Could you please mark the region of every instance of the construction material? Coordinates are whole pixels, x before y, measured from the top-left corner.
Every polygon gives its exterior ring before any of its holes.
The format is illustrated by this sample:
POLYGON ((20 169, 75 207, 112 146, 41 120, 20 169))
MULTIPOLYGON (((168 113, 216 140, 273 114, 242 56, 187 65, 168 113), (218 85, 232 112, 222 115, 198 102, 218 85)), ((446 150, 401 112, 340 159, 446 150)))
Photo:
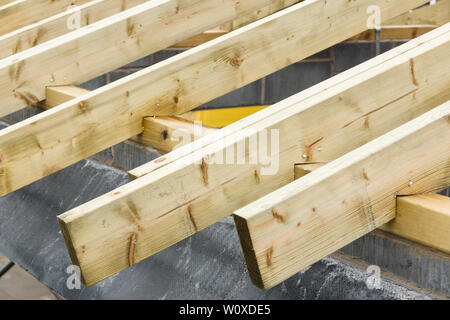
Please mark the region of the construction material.
POLYGON ((236 0, 157 0, 147 2, 83 28, 74 31, 38 46, 11 56, 0 61, 0 116, 8 114, 44 99, 46 86, 79 84, 107 72, 155 52, 166 48, 182 40, 235 18, 240 14, 264 5, 268 1, 250 0, 244 4, 236 0), (154 34, 149 38, 148 33, 154 34))
MULTIPOLYGON (((139 4, 143 3, 148 0, 129 0, 125 1, 121 0, 94 0, 78 6, 72 5, 62 12, 32 24, 26 25, 22 28, 14 30, 6 34, 0 35, 0 59, 5 58, 9 56, 36 46, 45 42, 51 40, 75 30, 96 22, 120 12, 139 4)), ((68 1, 66 2, 73 3, 73 1, 68 1)), ((40 8, 45 9, 45 7, 40 8)))
MULTIPOLYGON (((151 115, 170 115, 183 113, 235 89, 245 85, 326 48, 367 28, 365 14, 360 13, 371 1, 367 0, 356 3, 342 0, 336 1, 312 0, 298 4, 229 34, 114 82, 90 93, 3 130, 0 134, 0 150, 3 155, 5 169, 0 181, 0 194, 4 195, 142 132, 142 118, 151 115), (324 18, 333 24, 337 34, 330 39, 324 18), (342 15, 342 9, 347 12, 346 19, 342 15), (312 27, 315 31, 314 37, 309 31, 312 27), (280 38, 280 33, 288 36, 280 38), (309 44, 300 46, 304 41, 309 44), (298 25, 300 19, 303 23, 298 25)), ((379 3, 382 16, 388 19, 424 1, 398 1, 394 4, 386 0, 379 3)), ((144 9, 142 5, 110 18, 129 16, 136 11, 140 13, 144 9)), ((30 66, 39 70, 46 70, 45 65, 35 61, 30 66)), ((159 7, 151 8, 145 7, 149 13, 159 12, 159 7)), ((206 9, 207 22, 212 19, 213 14, 206 9)), ((167 34, 178 34, 166 25, 167 34)), ((26 69, 19 68, 14 72, 16 81, 20 78, 17 71, 26 69)), ((157 41, 167 41, 161 32, 157 41)), ((8 58, 0 62, 10 67, 8 58)), ((52 60, 52 69, 59 64, 52 60)), ((69 35, 64 41, 71 42, 69 35)), ((33 49, 22 53, 28 55, 33 49)), ((116 45, 113 50, 122 50, 116 45)), ((109 63, 113 60, 101 58, 109 63)), ((43 92, 45 84, 41 84, 43 92)), ((216 10, 223 11, 219 6, 216 10)))
MULTIPOLYGON (((442 66, 448 64, 449 36, 450 24, 333 78, 215 133, 210 134, 191 145, 175 150, 176 156, 171 157, 171 153, 153 162, 153 166, 162 165, 158 169, 144 175, 138 179, 107 194, 59 216, 59 220, 72 260, 81 267, 85 283, 91 285, 129 266, 130 239, 136 239, 132 254, 135 263, 169 246, 222 219, 235 210, 294 180, 293 165, 303 159, 307 161, 327 161, 340 156, 448 100, 449 75, 442 66), (270 129, 279 130, 279 151, 274 150, 273 157, 279 160, 279 171, 272 175, 264 175, 267 167, 250 163, 229 165, 208 163, 207 158, 222 154, 228 147, 249 139, 254 133, 270 129), (333 117, 326 117, 330 112, 331 105, 333 117)), ((245 155, 250 154, 246 143, 245 155)))
POLYGON ((2 35, 20 28, 38 22, 38 21, 57 14, 66 10, 72 6, 82 5, 92 0, 60 0, 56 1, 52 0, 18 0, 0 7, 0 35, 2 35))
POLYGON ((439 191, 450 184, 450 101, 349 153, 300 179, 236 211, 235 220, 250 276, 254 284, 261 288, 268 289, 365 234, 395 218, 396 196, 439 191), (328 193, 328 197, 323 197, 323 193, 328 193))
POLYGON ((143 133, 132 139, 133 140, 161 151, 165 152, 169 152, 177 148, 190 143, 209 133, 216 131, 217 129, 206 127, 199 123, 195 123, 178 117, 145 117, 143 123, 144 128, 143 133))
POLYGON ((411 196, 397 198, 397 213, 395 219, 383 226, 381 229, 413 241, 429 246, 450 254, 450 198, 448 197, 436 194, 420 194, 411 196))

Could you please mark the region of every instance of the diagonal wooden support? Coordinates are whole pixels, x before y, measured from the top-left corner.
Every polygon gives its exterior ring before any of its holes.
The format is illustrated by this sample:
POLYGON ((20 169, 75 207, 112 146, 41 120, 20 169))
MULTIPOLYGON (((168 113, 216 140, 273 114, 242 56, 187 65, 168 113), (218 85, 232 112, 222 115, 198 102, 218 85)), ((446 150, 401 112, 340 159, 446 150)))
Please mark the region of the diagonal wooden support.
POLYGON ((236 211, 235 220, 250 276, 254 284, 261 288, 269 289, 314 263, 387 222, 395 218, 396 196, 439 191, 450 184, 450 101, 427 113, 349 153, 300 179, 236 211))
POLYGON ((450 62, 448 54, 450 43, 449 25, 420 38, 320 84, 195 142, 166 155, 146 166, 149 171, 138 179, 58 217, 72 260, 81 267, 84 283, 91 285, 129 266, 131 254, 135 263, 171 245, 224 218, 241 207, 293 181, 293 164, 302 160, 319 162, 334 159, 352 150, 448 100, 450 76, 442 66, 450 62), (245 155, 249 155, 251 150, 247 142, 256 131, 267 130, 279 133, 279 148, 274 148, 272 160, 278 161, 279 171, 272 175, 261 174, 266 165, 249 163, 228 165, 207 162, 207 158, 222 154, 230 147, 244 142, 245 155), (131 253, 129 244, 131 238, 134 244, 131 253))
MULTIPOLYGON (((183 113, 322 50, 367 28, 367 18, 364 9, 372 0, 362 0, 357 2, 312 0, 298 4, 217 39, 114 82, 55 108, 0 131, 0 150, 4 172, 0 177, 0 195, 6 194, 92 155, 142 132, 142 118, 151 115, 170 115, 183 113), (337 35, 329 38, 328 23, 333 23, 337 35), (342 11, 348 12, 343 19, 342 11)), ((422 1, 400 0, 395 2, 384 0, 379 2, 382 17, 387 19, 422 1)), ((46 65, 35 62, 30 67, 46 71, 46 65)), ((142 9, 142 5, 126 11, 127 16, 142 9)), ((0 61, 0 65, 12 63, 8 58, 0 61)), ((206 9, 207 17, 204 22, 209 23, 212 18, 206 9)), ((163 29, 170 34, 175 24, 163 29)), ((104 59, 102 51, 101 61, 109 64, 109 59, 104 59)), ((9 74, 17 75, 20 68, 9 74)), ((28 50, 22 54, 27 55, 34 51, 28 50)), ((164 38, 164 33, 158 33, 158 37, 164 38)), ((207 6, 207 1, 201 1, 202 5, 207 6)), ((52 68, 58 64, 52 60, 52 68)), ((163 44, 151 37, 158 45, 163 44)), ((147 7, 149 12, 156 13, 147 7)), ((220 7, 213 9, 222 11, 220 7)), ((0 74, 0 82, 4 79, 0 74)))
MULTIPOLYGON (((31 48, 66 34, 78 28, 85 27, 108 17, 145 2, 149 0, 94 0, 78 6, 73 6, 69 9, 55 15, 6 34, 0 36, 0 59, 4 58, 31 48)), ((298 0, 291 0, 287 1, 279 0, 275 0, 268 6, 257 11, 262 11, 264 15, 255 17, 246 13, 234 20, 226 23, 234 25, 243 18, 250 16, 246 21, 248 23, 252 22, 269 14, 299 2, 298 0)), ((202 34, 197 37, 191 38, 194 40, 199 38, 205 40, 205 38, 202 34)), ((199 43, 197 40, 196 46, 204 42, 199 43)), ((207 30, 204 34, 210 34, 207 30)), ((176 44, 175 47, 181 47, 176 44)))

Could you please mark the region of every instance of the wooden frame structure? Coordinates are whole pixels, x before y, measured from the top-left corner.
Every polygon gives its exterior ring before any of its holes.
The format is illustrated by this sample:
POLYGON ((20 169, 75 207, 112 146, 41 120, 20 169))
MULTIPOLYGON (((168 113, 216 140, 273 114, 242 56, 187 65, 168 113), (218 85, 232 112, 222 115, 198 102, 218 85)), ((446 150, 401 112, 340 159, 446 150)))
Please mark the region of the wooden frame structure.
POLYGON ((81 268, 83 282, 90 286, 184 239, 233 213, 251 278, 258 287, 268 289, 377 227, 449 253, 448 227, 450 223, 449 199, 431 194, 450 185, 450 75, 447 71, 450 48, 449 0, 407 12, 429 2, 421 0, 377 1, 383 24, 379 32, 368 30, 368 9, 373 1, 321 0, 290 1, 180 0, 101 0, 68 2, 17 0, 0 7, 0 115, 6 115, 28 106, 44 107, 45 111, 0 131, 0 194, 5 195, 127 139, 151 146, 168 154, 129 172, 131 182, 111 192, 60 215, 58 219, 72 261, 81 268), (239 120, 220 130, 208 127, 198 131, 192 120, 199 119, 197 107, 343 41, 366 41, 374 38, 413 39, 405 44, 274 105, 230 111, 226 124, 239 120), (76 85, 167 47, 196 47, 93 91, 80 89, 76 85), (250 160, 252 141, 261 141, 261 132, 269 133, 271 161, 276 158, 276 170, 271 173, 266 163, 237 160, 239 154, 250 160), (180 132, 194 142, 178 148, 180 132), (81 17, 75 31, 68 28, 68 20, 81 17), (20 22, 15 18, 25 10, 33 14, 20 22), (216 162, 230 153, 233 159, 226 164, 216 162), (425 227, 417 229, 417 220, 425 221, 425 227), (65 10, 70 3, 79 5, 65 10))

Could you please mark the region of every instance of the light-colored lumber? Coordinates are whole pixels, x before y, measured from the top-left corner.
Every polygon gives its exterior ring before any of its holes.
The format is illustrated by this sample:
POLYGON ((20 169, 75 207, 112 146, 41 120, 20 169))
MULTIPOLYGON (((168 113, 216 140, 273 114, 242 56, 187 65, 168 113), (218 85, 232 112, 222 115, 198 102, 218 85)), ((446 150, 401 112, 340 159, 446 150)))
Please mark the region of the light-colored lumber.
POLYGON ((395 18, 389 20, 384 23, 385 26, 394 25, 392 26, 407 25, 433 25, 437 27, 445 24, 450 22, 450 0, 439 0, 436 4, 423 7, 419 8, 403 14, 395 18))
MULTIPOLYGON (((450 198, 448 197, 436 194, 422 194, 403 197, 397 197, 395 218, 386 224, 381 226, 380 229, 408 239, 445 252, 450 253, 450 217, 450 198)), ((326 163, 301 163, 294 166, 294 178, 298 179, 322 167, 326 163)))
MULTIPOLYGON (((436 28, 436 26, 422 25, 415 26, 383 26, 380 30, 380 34, 379 39, 383 41, 404 40, 402 41, 413 39, 417 37, 425 34, 436 28)), ((371 41, 371 42, 376 40, 376 29, 370 29, 346 40, 349 42, 358 42, 371 41)))
POLYGON ((0 7, 0 35, 5 34, 28 25, 35 23, 41 20, 57 14, 66 10, 71 6, 79 6, 92 0, 19 0, 0 7))
POLYGON ((55 15, 23 27, 0 36, 0 59, 7 57, 63 35, 75 30, 75 28, 86 26, 142 3, 148 0, 94 0, 78 6, 74 6, 55 15))
POLYGON ((308 163, 299 163, 294 165, 294 179, 296 180, 304 176, 321 167, 327 163, 319 162, 310 162, 308 163))
POLYGON ((395 219, 380 228, 383 230, 408 239, 450 254, 450 198, 448 197, 436 194, 423 194, 397 198, 396 214, 395 219))
POLYGON ((143 121, 144 130, 141 134, 133 138, 133 140, 166 153, 196 140, 207 134, 216 131, 217 129, 206 127, 200 124, 189 121, 179 117, 146 117, 143 121))
MULTIPOLYGON (((222 37, 128 76, 66 103, 0 131, 0 151, 3 157, 4 174, 0 178, 0 195, 4 195, 142 132, 142 120, 145 116, 181 114, 236 89, 322 50, 366 28, 366 15, 361 13, 371 0, 364 0, 359 2, 311 0, 293 6, 222 37), (328 28, 325 20, 332 24, 337 32, 332 38, 328 37, 328 28), (342 15, 343 10, 347 13, 345 20, 342 15), (296 22, 303 21, 301 25, 296 22)), ((415 6, 423 1, 400 0, 394 3, 385 0, 379 2, 383 17, 388 18, 415 6)), ((116 16, 143 10, 142 4, 116 16)), ((31 64, 36 68, 45 69, 45 65, 31 64)), ((32 49, 14 56, 19 56, 35 50, 32 49)), ((26 99, 36 97, 22 94, 26 99)), ((207 20, 218 20, 208 15, 207 20)), ((157 37, 162 37, 165 32, 159 32, 157 37)), ((146 37, 157 42, 156 37, 146 37)), ((173 30, 167 25, 164 30, 173 30)), ((0 65, 5 62, 8 58, 0 61, 0 65)), ((207 1, 201 1, 202 5, 206 5, 207 1)), ((221 5, 216 10, 223 11, 221 5)), ((102 58, 102 62, 112 60, 102 58)), ((21 69, 25 72, 27 65, 21 69)), ((194 10, 192 5, 188 10, 194 10)), ((16 96, 21 94, 16 90, 16 96)))
MULTIPOLYGON (((210 141, 214 141, 221 138, 218 136, 210 135, 208 139, 204 139, 195 145, 195 147, 183 148, 182 149, 165 156, 164 159, 158 159, 158 161, 152 161, 139 167, 129 171, 129 175, 133 180, 144 176, 190 153, 193 149, 196 150, 206 146, 210 141)), ((390 51, 389 55, 395 56, 406 52, 421 43, 432 39, 438 35, 445 35, 450 29, 450 24, 446 24, 446 25, 419 38, 411 41, 390 51)), ((220 133, 227 134, 239 130, 245 129, 247 125, 258 117, 249 117, 243 121, 228 126, 220 133)), ((369 69, 369 66, 374 66, 380 63, 379 57, 364 63, 357 68, 352 69, 352 72, 362 72, 369 69)), ((329 86, 328 81, 324 81, 321 85, 317 85, 310 89, 304 91, 303 94, 306 96, 315 90, 320 90, 329 86)), ((410 70, 411 76, 414 76, 414 82, 418 84, 416 75, 414 59, 410 63, 410 70)), ((261 116, 271 114, 273 108, 269 108, 263 111, 259 111, 261 116)), ((364 117, 364 128, 368 129, 370 117, 364 117)), ((308 160, 308 152, 303 152, 301 160, 305 161, 308 160), (306 154, 305 158, 302 157, 306 154)), ((321 157, 322 161, 327 161, 334 160, 335 158, 321 157)), ((338 75, 333 78, 336 82, 341 77, 338 75)), ((352 75, 348 70, 345 75, 352 75)), ((321 156, 317 152, 314 157, 321 156)), ((442 84, 446 85, 447 83, 445 79, 442 84)), ((445 100, 439 100, 442 102, 445 100)), ((383 57, 387 55, 386 53, 383 57)))
POLYGON ((295 274, 353 241, 391 220, 396 216, 396 196, 438 191, 450 184, 450 101, 431 111, 347 154, 315 171, 240 209, 235 212, 235 220, 250 276, 254 284, 263 289, 269 289, 295 274))
MULTIPOLYGON (((149 171, 141 177, 111 192, 71 210, 58 217, 60 225, 73 262, 80 266, 85 284, 91 285, 129 266, 129 257, 132 253, 134 264, 163 249, 228 216, 231 212, 292 181, 294 163, 301 161, 321 162, 336 158, 427 111, 449 98, 448 88, 450 81, 450 76, 442 66, 449 62, 449 25, 420 38, 335 77, 214 133, 159 158, 146 167, 149 171), (266 129, 279 130, 279 149, 274 148, 273 164, 278 160, 278 171, 270 176, 267 165, 250 163, 229 165, 213 163, 208 163, 208 159, 221 154, 236 143, 246 142, 254 133, 266 129), (132 236, 136 241, 131 253, 129 245, 132 236)), ((244 151, 249 154, 248 143, 244 151)))
MULTIPOLYGON (((74 17, 81 27, 91 24, 147 1, 148 0, 94 0, 82 5, 74 7, 58 14, 6 34, 0 37, 0 59, 25 50, 70 32, 74 30, 68 28, 68 19, 74 17)), ((189 47, 196 46, 224 34, 216 31, 207 31, 201 34, 180 42, 171 47, 189 47)), ((276 11, 289 6, 300 1, 284 1, 278 0, 268 6, 256 11, 264 12, 264 17, 276 11)), ((237 23, 240 27, 243 23, 247 24, 263 17, 260 15, 251 15, 247 13, 242 15, 245 20, 238 18, 228 23, 235 30, 237 23)))
POLYGON ((45 109, 49 109, 57 106, 70 100, 81 96, 90 92, 90 91, 85 89, 74 86, 59 86, 55 87, 46 87, 46 99, 44 107, 45 109))
POLYGON ((264 109, 268 107, 268 105, 257 105, 255 106, 225 107, 216 109, 208 109, 192 111, 179 115, 179 116, 191 121, 201 122, 204 126, 216 128, 222 128, 253 114, 264 109))
MULTIPOLYGON (((384 41, 401 40, 407 40, 415 38, 424 34, 438 27, 450 22, 450 7, 449 9, 450 0, 442 0, 435 5, 422 7, 403 14, 395 18, 389 20, 382 24, 380 31, 380 40, 384 41)), ((200 34, 174 45, 175 48, 185 48, 194 47, 221 36, 246 24, 261 18, 269 13, 275 12, 274 8, 267 7, 255 12, 244 15, 223 27, 200 34)), ((348 41, 374 41, 376 38, 376 31, 372 29, 363 32, 353 37, 346 40, 348 41)))
MULTIPOLYGON (((176 148, 194 141, 204 135, 216 130, 212 128, 206 127, 199 123, 178 117, 147 117, 143 119, 143 132, 137 136, 131 139, 135 141, 159 150, 165 152, 169 152, 176 148)), ((49 109, 90 92, 89 90, 84 89, 73 86, 61 86, 57 87, 47 87, 45 108, 49 109)))
POLYGON ((233 19, 253 8, 265 5, 268 0, 250 0, 243 2, 235 0, 153 0, 144 3, 80 29, 4 59, 0 61, 0 116, 8 114, 45 98, 45 87, 59 85, 72 85, 81 83, 150 54, 170 46, 189 37, 209 29, 222 23, 233 19))

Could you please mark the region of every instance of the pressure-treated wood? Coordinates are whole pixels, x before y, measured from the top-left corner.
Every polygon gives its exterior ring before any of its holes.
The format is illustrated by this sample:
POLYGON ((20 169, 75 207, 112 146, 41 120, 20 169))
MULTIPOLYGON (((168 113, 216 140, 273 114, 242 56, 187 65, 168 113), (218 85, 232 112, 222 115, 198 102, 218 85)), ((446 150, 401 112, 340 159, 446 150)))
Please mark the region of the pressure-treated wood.
MULTIPOLYGON (((318 52, 366 28, 366 15, 361 13, 371 0, 364 0, 360 2, 311 0, 293 6, 222 37, 128 76, 36 116, 9 127, 0 132, 0 151, 2 155, 4 173, 0 178, 0 195, 6 194, 142 132, 142 117, 153 115, 170 115, 183 113, 278 70, 294 62, 318 52), (337 35, 330 39, 326 21, 333 25, 337 35), (347 12, 344 19, 341 12, 347 12)), ((394 2, 385 0, 379 2, 382 16, 388 19, 424 1, 403 0, 394 2)), ((129 15, 137 9, 141 12, 142 5, 115 16, 129 15)), ((45 65, 33 63, 28 66, 45 70, 45 65)), ((26 99, 34 96, 25 95, 16 90, 16 95, 26 99)), ((26 70, 26 65, 11 74, 20 79, 18 70, 26 70)), ((176 24, 164 27, 170 32, 176 24)), ((20 56, 34 50, 32 49, 14 56, 20 56)), ((157 37, 162 37, 165 32, 159 32, 157 37)), ((0 61, 0 65, 6 62, 8 58, 0 61)), ((216 20, 209 16, 204 20, 216 20)), ((207 1, 202 1, 203 6, 207 6, 207 1)), ((102 56, 101 61, 110 61, 102 56)), ((201 13, 211 14, 210 10, 201 13)), ((195 10, 191 5, 188 10, 195 10)), ((223 11, 220 6, 216 10, 223 11)))
POLYGON ((157 51, 168 47, 180 41, 237 17, 242 13, 266 4, 268 0, 249 0, 244 2, 235 0, 152 0, 83 28, 77 30, 36 47, 6 58, 0 61, 0 116, 7 114, 44 99, 46 86, 64 85, 81 83, 157 51))
POLYGON ((74 30, 91 24, 142 3, 148 0, 94 0, 78 6, 74 6, 55 15, 0 36, 0 59, 36 46, 50 40, 68 33, 74 30))
POLYGON ((265 289, 269 289, 314 263, 396 217, 396 196, 438 191, 450 184, 450 101, 443 105, 378 138, 311 173, 235 212, 235 220, 250 276, 254 284, 265 289))
MULTIPOLYGON (((263 110, 224 129, 208 135, 192 144, 176 150, 153 162, 153 167, 157 169, 107 194, 59 216, 59 220, 72 260, 81 267, 85 284, 91 285, 129 266, 129 254, 137 262, 165 248, 224 218, 233 211, 292 181, 294 163, 304 160, 321 162, 336 158, 436 106, 449 98, 448 88, 450 81, 450 76, 442 66, 449 63, 449 25, 335 77, 271 107, 263 110), (211 163, 208 159, 216 158, 230 147, 247 141, 254 133, 265 129, 274 134, 272 163, 277 170, 269 172, 268 164, 236 163, 230 165, 211 163), (130 254, 130 237, 134 237, 136 242, 130 254), (277 131, 279 136, 279 149, 275 148, 277 131)), ((245 143, 245 154, 249 156, 249 144, 245 143)))
POLYGON ((295 180, 300 178, 304 176, 321 167, 327 163, 319 162, 311 162, 309 163, 299 163, 294 165, 294 178, 295 180))
MULTIPOLYGON (((220 139, 219 135, 211 135, 188 148, 182 148, 165 156, 163 159, 157 159, 157 161, 152 161, 130 171, 128 175, 133 179, 142 177, 188 154, 194 150, 198 150, 205 146, 212 141, 220 139)), ((407 52, 421 43, 447 33, 450 28, 450 24, 447 24, 437 30, 433 31, 428 34, 423 36, 419 39, 414 40, 407 43, 390 51, 389 55, 395 56, 407 52)), ((229 133, 245 129, 249 124, 254 122, 257 117, 249 117, 243 121, 230 125, 221 131, 220 135, 224 136, 229 133)), ((375 58, 351 70, 356 73, 364 71, 379 64, 381 58, 375 58)), ((303 92, 304 96, 311 94, 315 94, 329 87, 329 81, 324 81, 323 83, 303 92)), ((417 81, 414 59, 409 63, 410 73, 415 83, 419 84, 417 81)), ((370 114, 358 121, 364 120, 364 129, 370 129, 370 114)), ((273 107, 259 112, 260 116, 272 114, 273 107)), ((308 152, 302 154, 302 162, 308 161, 308 152)), ((322 161, 336 160, 334 158, 321 157, 322 161)), ((340 81, 341 74, 333 78, 334 81, 340 81)), ((349 78, 352 74, 347 72, 343 74, 349 78)), ((440 84, 447 85, 446 78, 440 84)), ((316 152, 315 157, 321 154, 316 152)), ((413 93, 408 96, 415 96, 413 93)), ((331 84, 336 84, 332 80, 331 84)), ((383 57, 388 56, 385 53, 383 57)), ((426 70, 423 74, 426 75, 426 70)), ((353 100, 348 102, 352 103, 353 100)), ((439 100, 442 102, 445 100, 439 100)), ((403 114, 407 115, 408 113, 403 114)))
POLYGON ((416 242, 426 245, 450 254, 450 198, 436 194, 423 194, 397 198, 396 215, 395 219, 380 228, 381 229, 416 242))
MULTIPOLYGON (((187 144, 207 134, 216 130, 216 129, 205 127, 200 123, 198 123, 178 117, 147 117, 143 119, 143 132, 137 136, 132 138, 135 141, 159 150, 165 152, 169 152, 176 148, 187 144)), ((90 92, 89 90, 84 89, 73 86, 61 86, 57 87, 47 87, 45 108, 49 109, 90 92)))
MULTIPOLYGON (((379 39, 383 41, 403 40, 403 41, 416 38, 417 37, 425 34, 436 28, 436 26, 420 25, 416 26, 383 26, 380 31, 379 39)), ((360 42, 369 41, 371 42, 376 40, 376 29, 371 29, 352 37, 347 40, 349 42, 360 42)))
POLYGON ((406 13, 385 22, 384 25, 397 25, 395 26, 404 25, 433 25, 437 27, 445 24, 450 22, 450 0, 439 0, 436 4, 423 7, 417 9, 406 13))
POLYGON ((46 87, 46 99, 44 107, 45 109, 49 109, 55 107, 72 99, 77 98, 81 96, 90 92, 90 91, 85 89, 74 86, 59 86, 55 87, 46 87))
POLYGON ((57 14, 66 10, 71 6, 79 6, 92 0, 57 0, 59 1, 51 0, 19 0, 12 3, 10 3, 2 7, 0 5, 0 35, 7 33, 49 17, 57 14))
MULTIPOLYGON (((384 225, 380 226, 380 229, 422 244, 445 252, 450 253, 450 217, 450 198, 436 194, 424 194, 397 198, 396 207, 396 218, 384 225)), ((298 179, 322 167, 326 163, 301 163, 294 166, 294 178, 298 179)))
MULTIPOLYGON (((0 37, 0 59, 25 50, 70 32, 76 27, 83 27, 91 24, 130 8, 143 3, 148 0, 94 0, 82 5, 74 7, 58 14, 11 32, 0 37), (68 19, 69 23, 70 29, 68 26, 68 19)), ((256 11, 261 11, 264 15, 243 14, 242 16, 226 24, 234 27, 233 30, 244 23, 243 18, 247 24, 300 1, 291 0, 287 1, 278 0, 268 6, 256 11)), ((209 34, 217 35, 214 38, 218 37, 216 32, 205 31, 206 32, 174 45, 173 47, 181 47, 185 46, 185 41, 189 42, 189 46, 195 46, 205 42, 210 39, 209 34)))
POLYGON ((294 0, 275 0, 270 2, 270 4, 258 10, 244 14, 237 18, 213 30, 209 30, 201 34, 200 34, 176 44, 172 47, 179 48, 188 48, 197 46, 206 42, 217 38, 231 31, 235 30, 248 24, 268 16, 282 9, 286 8, 295 4, 302 1, 294 0))
POLYGON ((133 139, 135 141, 167 153, 173 150, 198 139, 205 135, 218 130, 216 129, 203 126, 199 123, 195 123, 178 117, 146 117, 143 122, 144 129, 142 133, 133 139))
MULTIPOLYGON (((422 7, 411 11, 389 20, 382 24, 380 32, 380 40, 406 40, 415 38, 424 34, 450 21, 450 0, 441 0, 435 5, 422 7)), ((176 44, 174 47, 179 48, 185 48, 194 47, 203 43, 219 37, 247 23, 250 18, 255 19, 249 21, 255 21, 268 13, 273 11, 267 7, 250 14, 244 15, 231 23, 227 24, 227 27, 223 27, 200 34, 176 44)), ((346 41, 374 41, 376 38, 376 30, 370 29, 350 38, 346 41)))

